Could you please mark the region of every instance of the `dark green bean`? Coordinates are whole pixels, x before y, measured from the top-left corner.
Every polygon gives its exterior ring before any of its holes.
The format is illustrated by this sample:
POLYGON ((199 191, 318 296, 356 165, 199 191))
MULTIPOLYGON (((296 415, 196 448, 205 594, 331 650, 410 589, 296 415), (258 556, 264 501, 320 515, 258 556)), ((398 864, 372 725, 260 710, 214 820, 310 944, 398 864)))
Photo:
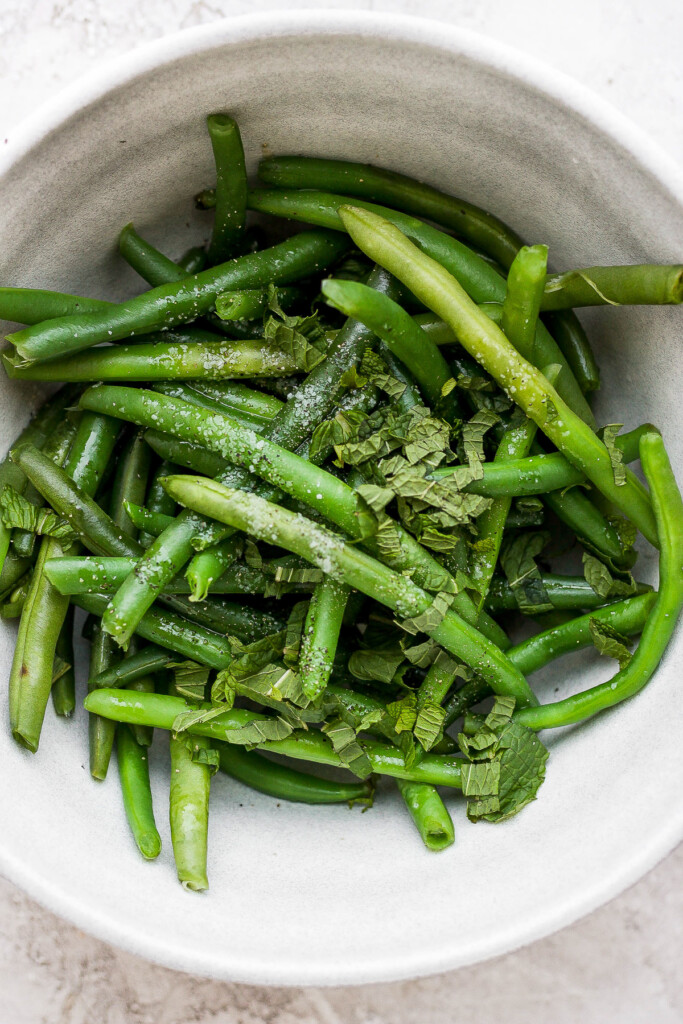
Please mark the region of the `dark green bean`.
POLYGON ((199 445, 175 437, 168 433, 153 429, 145 431, 145 438, 152 449, 163 458, 173 462, 180 466, 210 477, 218 476, 228 468, 228 462, 220 456, 199 445))
POLYGON ((195 758, 197 754, 209 748, 209 740, 203 737, 171 733, 169 741, 171 762, 170 797, 170 809, 169 813, 172 843, 178 878, 184 888, 193 891, 203 891, 208 889, 207 866, 207 850, 210 784, 211 770, 209 765, 195 758))
POLYGON ((53 670, 53 681, 51 691, 53 706, 57 715, 64 717, 70 717, 75 709, 75 663, 73 643, 74 615, 73 608, 70 604, 60 630, 55 650, 55 671, 59 663, 60 672, 57 676, 53 670))
POLYGON ((213 114, 206 119, 216 165, 215 213, 213 229, 208 251, 209 264, 215 265, 231 258, 237 254, 242 243, 246 225, 247 182, 244 153, 239 127, 232 118, 224 114, 213 114))
MULTIPOLYGON (((583 577, 541 573, 541 579, 549 602, 557 609, 587 609, 596 608, 605 603, 606 599, 597 594, 583 577)), ((486 604, 487 608, 495 613, 507 610, 516 610, 518 606, 513 589, 503 577, 493 577, 486 604)), ((644 584, 637 584, 637 593, 646 593, 652 589, 644 584)))
POLYGON ((207 256, 204 246, 195 246, 189 248, 180 258, 177 262, 178 266, 185 271, 188 276, 198 273, 205 268, 207 256))
POLYGON ((140 504, 144 501, 147 488, 147 481, 150 468, 151 452, 141 434, 136 434, 128 442, 119 459, 112 489, 111 516, 116 526, 126 535, 137 539, 138 530, 128 515, 125 505, 128 501, 140 504))
MULTIPOLYGON (((216 314, 224 321, 242 320, 247 321, 259 318, 268 310, 269 294, 268 289, 246 289, 239 291, 227 291, 218 295, 216 301, 216 314)), ((288 309, 302 296, 302 289, 292 286, 284 286, 276 289, 276 299, 281 308, 288 309)))
POLYGON ((368 802, 372 799, 373 785, 369 782, 338 782, 300 771, 282 763, 273 761, 253 751, 247 751, 234 744, 219 744, 220 767, 223 772, 253 789, 278 799, 309 804, 329 804, 351 802, 368 802))
MULTIPOLYGON (((173 472, 177 472, 177 464, 163 459, 154 472, 144 499, 145 507, 130 501, 124 501, 127 516, 140 532, 138 539, 143 547, 149 546, 157 534, 152 526, 152 521, 163 520, 164 525, 159 528, 158 532, 162 532, 176 512, 176 505, 165 492, 159 480, 173 472)), ((148 443, 146 435, 144 440, 148 443)))
POLYGON ((243 256, 178 282, 162 285, 138 296, 100 311, 73 317, 60 317, 14 333, 10 339, 21 357, 27 359, 47 359, 88 348, 103 342, 112 342, 191 321, 212 308, 217 294, 226 290, 260 286, 270 283, 289 283, 313 272, 322 272, 343 254, 348 244, 333 234, 319 231, 301 233, 262 252, 243 256))
POLYGON ((119 236, 119 252, 134 270, 148 283, 153 287, 167 283, 180 281, 189 276, 189 271, 175 263, 144 240, 136 231, 132 223, 123 228, 119 236))
POLYGON ((545 315, 544 320, 550 332, 555 339, 584 394, 600 389, 600 371, 586 334, 576 315, 570 310, 562 310, 555 313, 545 315))
MULTIPOLYGON (((233 659, 230 644, 226 638, 188 620, 170 610, 150 608, 136 626, 136 631, 141 637, 209 667, 219 669, 227 667, 233 659)), ((107 595, 90 594, 73 596, 73 603, 96 615, 102 615, 107 605, 107 595)), ((137 699, 141 699, 145 694, 136 694, 137 699)))
POLYGON ((132 655, 122 660, 89 680, 89 692, 97 688, 118 687, 127 686, 138 679, 163 670, 171 663, 177 659, 177 655, 165 649, 149 644, 132 655))

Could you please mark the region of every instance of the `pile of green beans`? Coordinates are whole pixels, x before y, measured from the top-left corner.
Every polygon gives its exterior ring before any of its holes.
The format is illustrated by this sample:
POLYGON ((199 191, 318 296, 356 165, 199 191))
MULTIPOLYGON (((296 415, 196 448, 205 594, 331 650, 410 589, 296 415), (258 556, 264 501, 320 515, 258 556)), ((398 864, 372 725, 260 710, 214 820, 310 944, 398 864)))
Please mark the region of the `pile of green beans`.
POLYGON ((663 659, 683 606, 683 503, 662 437, 653 424, 597 426, 589 400, 601 383, 597 361, 574 309, 590 305, 677 304, 683 301, 683 266, 590 267, 549 273, 547 246, 528 244, 496 216, 420 181, 371 165, 297 156, 268 157, 258 166, 262 188, 248 187, 240 126, 225 112, 207 117, 207 152, 213 152, 217 181, 194 199, 213 218, 205 241, 174 261, 127 224, 119 237, 119 254, 149 287, 122 303, 23 287, 0 287, 0 317, 18 323, 1 358, 8 378, 62 384, 20 433, 0 467, 0 615, 18 634, 9 683, 9 726, 17 742, 36 754, 50 696, 58 716, 78 718, 73 632, 82 629, 91 649, 86 698, 91 776, 102 781, 115 754, 123 806, 133 842, 146 860, 162 850, 150 780, 149 747, 167 741, 170 752, 168 811, 177 878, 188 891, 206 890, 212 775, 280 801, 370 806, 378 775, 393 781, 427 851, 444 850, 457 839, 449 804, 466 798, 468 815, 504 819, 533 798, 546 770, 537 731, 578 723, 639 693, 663 659), (612 680, 553 701, 530 678, 554 659, 591 646, 620 662, 612 680), (633 576, 639 535, 659 552, 657 589, 633 576), (285 238, 287 220, 307 226, 285 238), (640 458, 646 486, 629 467, 640 458))

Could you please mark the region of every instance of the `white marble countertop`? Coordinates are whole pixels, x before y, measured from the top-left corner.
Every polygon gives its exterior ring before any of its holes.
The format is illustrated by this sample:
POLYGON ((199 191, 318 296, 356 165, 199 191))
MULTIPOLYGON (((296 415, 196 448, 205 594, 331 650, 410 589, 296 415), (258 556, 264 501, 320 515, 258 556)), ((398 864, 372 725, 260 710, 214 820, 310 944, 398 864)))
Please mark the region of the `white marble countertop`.
MULTIPOLYGON (((489 963, 414 982, 349 989, 268 989, 213 982, 160 968, 99 942, 52 915, 0 878, 0 1024, 189 1024, 389 1024, 422 1020, 435 1024, 460 1020, 475 1024, 502 1018, 508 1024, 573 1024, 577 1021, 628 1024, 674 1024, 683 1020, 683 978, 680 967, 683 908, 683 847, 611 904, 558 934, 489 963)), ((102 61, 169 32, 254 10, 328 7, 398 11, 452 22, 517 46, 587 84, 638 123, 677 160, 683 163, 683 110, 680 41, 683 36, 683 5, 670 0, 576 0, 570 5, 541 0, 347 0, 291 3, 285 0, 119 0, 109 5, 100 0, 0 0, 0 38, 3 44, 3 73, 0 83, 0 136, 57 90, 102 61)))

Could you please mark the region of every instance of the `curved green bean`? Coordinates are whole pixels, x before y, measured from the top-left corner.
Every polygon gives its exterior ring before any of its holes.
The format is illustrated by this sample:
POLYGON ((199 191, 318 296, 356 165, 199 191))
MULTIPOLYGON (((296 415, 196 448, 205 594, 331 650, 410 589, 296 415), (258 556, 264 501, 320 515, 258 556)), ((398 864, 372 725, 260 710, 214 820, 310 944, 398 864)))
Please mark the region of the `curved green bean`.
MULTIPOLYGON (((191 706, 181 698, 157 694, 131 695, 125 691, 114 689, 99 689, 88 695, 84 704, 87 711, 111 718, 116 721, 148 725, 170 731, 178 715, 191 710, 191 706)), ((376 773, 432 784, 460 788, 460 759, 449 755, 426 755, 408 768, 400 750, 392 745, 364 738, 362 744, 376 773)), ((283 740, 262 742, 257 745, 259 749, 302 760, 344 768, 343 763, 323 733, 311 729, 295 731, 283 740)), ((192 734, 226 742, 239 742, 238 733, 244 725, 257 721, 271 721, 269 716, 241 709, 231 709, 208 721, 191 725, 187 731, 192 734)))
POLYGON ((226 743, 219 746, 220 770, 253 789, 278 799, 309 804, 329 804, 351 802, 368 802, 372 799, 373 787, 371 782, 340 782, 302 772, 282 763, 273 761, 253 751, 247 751, 237 745, 226 743))
POLYGON ((439 264, 426 255, 395 227, 369 211, 347 208, 339 211, 354 239, 361 249, 384 265, 453 327, 464 346, 575 466, 580 469, 615 506, 632 520, 648 540, 656 546, 657 534, 651 503, 645 489, 629 469, 622 484, 616 485, 607 449, 582 419, 574 413, 540 372, 520 356, 505 336, 471 300, 455 279, 439 264))
POLYGON ((122 230, 119 236, 119 252, 134 270, 148 283, 153 287, 176 281, 180 281, 189 276, 189 271, 168 258, 152 246, 136 232, 133 224, 129 223, 122 230))
POLYGON ((630 662, 609 681, 567 698, 538 708, 539 714, 528 717, 521 711, 516 712, 517 719, 532 729, 554 728, 582 721, 637 694, 649 681, 663 656, 677 624, 683 604, 683 502, 661 437, 657 434, 646 434, 640 441, 641 464, 651 489, 660 541, 659 586, 654 604, 645 622, 639 644, 630 662))
MULTIPOLYGON (((393 224, 418 245, 421 251, 452 274, 474 302, 502 303, 505 293, 505 279, 482 258, 457 240, 415 218, 376 204, 359 201, 353 207, 393 224)), ((345 197, 328 193, 308 191, 251 190, 249 194, 249 207, 260 212, 320 225, 333 230, 347 230, 339 211, 347 208, 345 197)), ((590 425, 594 424, 593 414, 561 351, 543 324, 539 324, 538 336, 535 343, 535 355, 539 366, 558 364, 563 368, 558 382, 558 391, 571 408, 590 425)))

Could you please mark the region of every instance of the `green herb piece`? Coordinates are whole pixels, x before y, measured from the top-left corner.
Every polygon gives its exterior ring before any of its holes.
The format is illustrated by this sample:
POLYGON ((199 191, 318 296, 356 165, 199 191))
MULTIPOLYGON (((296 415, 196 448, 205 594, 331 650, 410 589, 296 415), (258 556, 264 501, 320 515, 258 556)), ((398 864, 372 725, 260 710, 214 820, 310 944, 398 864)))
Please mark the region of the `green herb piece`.
POLYGON ((520 534, 504 545, 500 557, 501 566, 511 586, 520 611, 525 614, 535 615, 552 610, 553 606, 547 596, 541 575, 535 560, 547 545, 548 534, 541 532, 520 534))

